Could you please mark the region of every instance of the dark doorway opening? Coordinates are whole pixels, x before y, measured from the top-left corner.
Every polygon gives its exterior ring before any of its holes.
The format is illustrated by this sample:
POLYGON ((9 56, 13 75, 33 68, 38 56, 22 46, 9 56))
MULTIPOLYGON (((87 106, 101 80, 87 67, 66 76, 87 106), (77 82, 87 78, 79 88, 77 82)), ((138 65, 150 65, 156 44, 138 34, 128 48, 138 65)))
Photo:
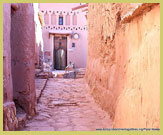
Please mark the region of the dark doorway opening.
POLYGON ((54 62, 53 60, 54 65, 54 69, 59 70, 64 70, 67 65, 67 36, 61 35, 57 35, 55 36, 54 37, 54 50, 53 54, 54 60, 53 58, 54 62))

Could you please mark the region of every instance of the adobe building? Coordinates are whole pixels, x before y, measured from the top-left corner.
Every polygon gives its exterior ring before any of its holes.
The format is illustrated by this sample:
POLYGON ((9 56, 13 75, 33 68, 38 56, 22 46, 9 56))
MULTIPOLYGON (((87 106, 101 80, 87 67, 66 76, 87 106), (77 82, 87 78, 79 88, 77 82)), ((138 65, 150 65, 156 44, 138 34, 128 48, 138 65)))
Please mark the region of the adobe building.
POLYGON ((86 79, 91 90, 91 92, 96 101, 111 117, 114 122, 113 125, 114 128, 160 128, 160 4, 154 3, 89 3, 88 8, 88 29, 89 33, 88 40, 88 55, 86 73, 86 79))
POLYGON ((45 62, 49 64, 51 70, 64 70, 67 65, 68 65, 70 61, 75 64, 76 69, 77 68, 85 68, 86 66, 87 54, 87 27, 86 12, 83 12, 83 10, 74 11, 72 10, 73 8, 81 5, 80 3, 43 3, 39 4, 40 11, 44 17, 45 25, 43 29, 44 52, 44 54, 45 62))
POLYGON ((21 118, 30 119, 37 114, 37 110, 36 105, 36 98, 35 83, 34 79, 35 75, 35 49, 36 43, 40 43, 40 40, 38 40, 38 36, 36 35, 35 28, 38 30, 42 27, 40 27, 41 22, 35 20, 39 17, 37 7, 37 5, 31 4, 14 3, 10 4, 3 4, 3 63, 3 126, 4 130, 17 130, 19 125, 21 124, 21 118), (34 18, 34 12, 35 14, 35 19, 34 18))

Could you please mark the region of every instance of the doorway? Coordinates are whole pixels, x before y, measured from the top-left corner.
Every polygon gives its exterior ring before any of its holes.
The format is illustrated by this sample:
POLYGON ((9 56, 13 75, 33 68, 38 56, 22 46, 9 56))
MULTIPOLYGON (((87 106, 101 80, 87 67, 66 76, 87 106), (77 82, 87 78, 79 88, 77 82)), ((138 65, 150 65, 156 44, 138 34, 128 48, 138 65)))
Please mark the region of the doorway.
POLYGON ((54 57, 53 61, 54 65, 54 69, 59 70, 64 70, 67 65, 67 36, 65 35, 55 35, 54 38, 54 48, 53 57, 54 57))

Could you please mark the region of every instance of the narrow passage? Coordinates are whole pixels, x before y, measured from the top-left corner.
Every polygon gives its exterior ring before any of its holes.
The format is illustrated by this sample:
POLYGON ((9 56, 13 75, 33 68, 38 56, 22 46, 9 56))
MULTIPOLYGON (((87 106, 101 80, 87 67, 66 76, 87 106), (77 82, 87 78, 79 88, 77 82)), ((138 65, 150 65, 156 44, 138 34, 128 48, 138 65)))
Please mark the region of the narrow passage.
POLYGON ((86 84, 85 80, 83 78, 77 79, 73 79, 53 78, 49 78, 49 79, 45 88, 42 94, 38 104, 38 110, 39 114, 33 119, 29 121, 27 121, 25 128, 22 130, 29 131, 95 131, 96 129, 103 128, 111 128, 112 126, 112 122, 109 117, 109 115, 105 112, 96 104, 87 87, 86 84))

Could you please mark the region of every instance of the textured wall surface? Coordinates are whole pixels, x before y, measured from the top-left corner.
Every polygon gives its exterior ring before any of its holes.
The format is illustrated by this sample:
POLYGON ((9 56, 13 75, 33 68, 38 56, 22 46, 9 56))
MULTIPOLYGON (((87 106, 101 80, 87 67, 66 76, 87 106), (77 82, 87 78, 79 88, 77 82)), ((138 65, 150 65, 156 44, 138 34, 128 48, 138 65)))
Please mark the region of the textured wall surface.
POLYGON ((10 36, 11 22, 11 14, 10 16, 11 8, 11 4, 4 4, 3 6, 4 8, 3 13, 4 11, 3 22, 3 90, 4 88, 3 97, 4 97, 3 100, 5 102, 14 100, 13 99, 13 88, 12 83, 11 66, 11 49, 10 42, 10 38, 9 34, 10 36))
POLYGON ((36 95, 34 81, 34 73, 35 65, 34 67, 35 58, 34 53, 35 55, 35 39, 34 14, 33 5, 31 4, 18 4, 19 8, 18 10, 14 11, 12 11, 11 20, 11 40, 12 68, 13 80, 14 100, 17 105, 22 107, 28 115, 32 116, 35 115, 36 111, 35 106, 36 108, 36 95))
POLYGON ((151 7, 146 4, 148 10, 144 12, 137 10, 137 16, 133 17, 131 20, 124 24, 121 23, 121 19, 132 9, 140 4, 105 4, 101 3, 99 4, 89 3, 88 26, 88 54, 86 75, 86 79, 93 95, 97 103, 99 103, 103 109, 109 113, 114 122, 113 127, 124 127, 128 128, 147 127, 159 127, 160 125, 160 86, 160 9, 159 5, 151 7))
POLYGON ((16 110, 15 105, 13 101, 13 87, 12 82, 11 65, 11 53, 10 38, 11 20, 11 4, 3 4, 3 129, 6 130, 13 130, 17 129, 18 125, 18 122, 16 116, 16 110))

